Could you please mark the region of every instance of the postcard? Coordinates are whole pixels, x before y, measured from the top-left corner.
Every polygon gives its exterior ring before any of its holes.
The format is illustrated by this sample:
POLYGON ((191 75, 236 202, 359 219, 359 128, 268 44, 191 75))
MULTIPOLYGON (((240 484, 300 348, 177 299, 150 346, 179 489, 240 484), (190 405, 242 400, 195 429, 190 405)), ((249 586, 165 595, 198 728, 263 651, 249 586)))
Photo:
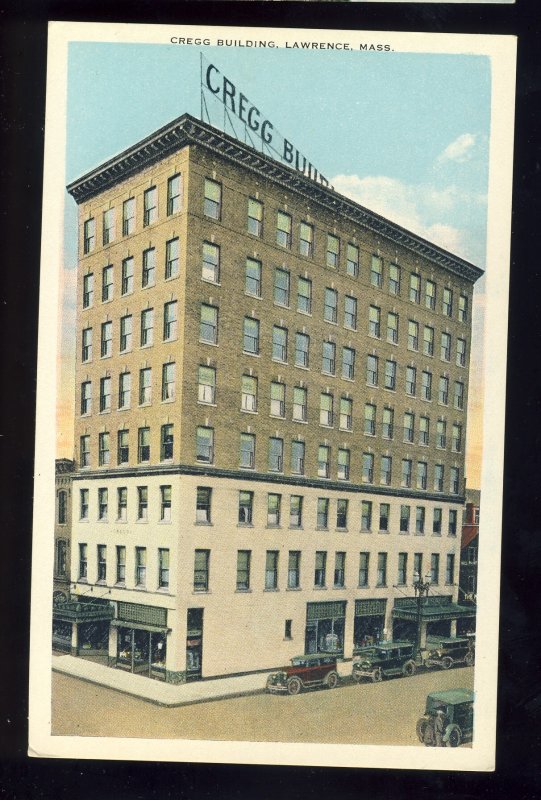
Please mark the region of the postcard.
POLYGON ((29 753, 33 756, 460 770, 494 770, 507 317, 516 39, 512 37, 357 31, 54 23, 49 29, 40 309, 32 602, 29 753))

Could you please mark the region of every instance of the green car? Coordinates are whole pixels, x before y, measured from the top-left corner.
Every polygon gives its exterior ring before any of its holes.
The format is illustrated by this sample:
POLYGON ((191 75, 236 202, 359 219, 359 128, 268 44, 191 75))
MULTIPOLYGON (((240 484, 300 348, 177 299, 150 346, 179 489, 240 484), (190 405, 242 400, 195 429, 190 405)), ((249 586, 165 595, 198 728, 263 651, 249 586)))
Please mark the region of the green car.
POLYGON ((364 678, 370 678, 374 682, 380 682, 383 678, 397 675, 410 676, 414 674, 416 670, 415 647, 414 643, 406 641, 397 641, 393 642, 383 642, 378 645, 360 650, 352 665, 352 678, 359 683, 364 678))
POLYGON ((438 746, 457 747, 464 741, 472 739, 473 733, 474 699, 474 692, 467 689, 454 689, 434 692, 427 695, 425 715, 417 721, 416 731, 419 739, 426 746, 438 746), (439 711, 443 716, 443 723, 438 734, 438 726, 435 721, 439 711))
POLYGON ((475 659, 475 650, 474 643, 470 638, 444 637, 427 638, 426 651, 426 657, 424 661, 426 667, 437 666, 445 670, 457 664, 464 664, 467 666, 473 666, 475 659))

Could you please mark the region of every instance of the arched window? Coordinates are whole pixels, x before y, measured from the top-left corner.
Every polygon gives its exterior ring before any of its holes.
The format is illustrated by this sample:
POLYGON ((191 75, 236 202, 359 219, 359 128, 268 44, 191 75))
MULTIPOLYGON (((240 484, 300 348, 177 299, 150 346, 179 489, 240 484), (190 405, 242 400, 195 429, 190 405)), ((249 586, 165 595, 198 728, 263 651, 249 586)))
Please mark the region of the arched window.
POLYGON ((67 520, 67 491, 59 491, 58 496, 58 524, 65 524, 67 520))

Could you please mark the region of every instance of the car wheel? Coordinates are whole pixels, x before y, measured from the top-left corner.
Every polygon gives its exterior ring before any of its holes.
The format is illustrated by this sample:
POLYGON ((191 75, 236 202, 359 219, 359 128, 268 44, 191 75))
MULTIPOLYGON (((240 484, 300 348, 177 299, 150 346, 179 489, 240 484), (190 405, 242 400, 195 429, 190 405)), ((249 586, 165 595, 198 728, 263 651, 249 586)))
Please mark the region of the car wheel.
POLYGON ((338 676, 336 672, 332 672, 327 676, 326 683, 327 688, 331 689, 335 688, 338 684, 338 676))
POLYGON ((465 662, 467 666, 473 666, 473 665, 475 661, 475 656, 473 652, 468 652, 465 657, 465 662))
POLYGON ((444 657, 441 662, 441 665, 443 669, 447 670, 451 667, 453 662, 451 657, 444 657))
POLYGON ((406 676, 412 676, 415 674, 416 670, 416 666, 414 662, 412 661, 407 661, 403 666, 403 675, 406 676))
POLYGON ((424 743, 425 734, 427 723, 426 718, 422 718, 418 720, 416 727, 416 731, 418 738, 421 743, 424 743))
POLYGON ((272 679, 270 675, 267 679, 266 684, 266 690, 269 691, 272 684, 272 679))
POLYGON ((371 675, 371 678, 373 682, 381 682, 383 677, 382 671, 379 667, 374 669, 371 675))
POLYGON ((291 695, 297 695, 301 691, 302 685, 300 679, 296 677, 289 678, 287 685, 288 693, 291 695))
POLYGON ((360 673, 354 672, 353 671, 352 676, 353 680, 358 683, 360 684, 362 680, 362 676, 360 673))
POLYGON ((461 742, 461 731, 457 728, 453 728, 450 732, 446 744, 447 747, 458 747, 461 742))

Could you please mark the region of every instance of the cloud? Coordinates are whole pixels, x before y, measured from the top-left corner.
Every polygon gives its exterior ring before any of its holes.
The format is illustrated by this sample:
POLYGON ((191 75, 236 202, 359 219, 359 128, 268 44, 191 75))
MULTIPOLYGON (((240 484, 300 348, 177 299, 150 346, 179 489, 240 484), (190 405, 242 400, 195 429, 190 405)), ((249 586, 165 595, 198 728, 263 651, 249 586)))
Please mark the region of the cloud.
POLYGON ((454 141, 449 144, 437 158, 438 161, 454 161, 460 163, 470 160, 473 155, 473 149, 476 143, 476 135, 469 133, 464 133, 457 137, 454 141))

